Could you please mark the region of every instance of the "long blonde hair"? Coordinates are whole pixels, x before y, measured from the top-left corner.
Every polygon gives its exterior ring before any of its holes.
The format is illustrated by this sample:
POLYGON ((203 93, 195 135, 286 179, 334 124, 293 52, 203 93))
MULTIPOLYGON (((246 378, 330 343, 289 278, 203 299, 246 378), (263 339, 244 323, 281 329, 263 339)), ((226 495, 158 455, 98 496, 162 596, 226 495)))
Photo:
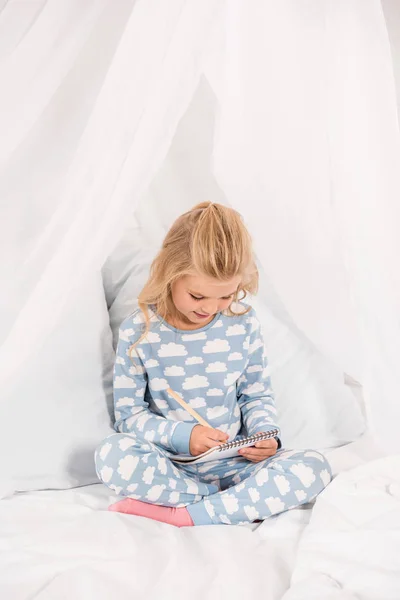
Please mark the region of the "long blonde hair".
MULTIPOLYGON (((201 275, 215 278, 220 281, 229 280, 238 275, 243 279, 234 295, 232 302, 238 302, 246 297, 247 293, 256 294, 258 287, 258 271, 254 260, 251 237, 244 224, 241 215, 233 209, 216 203, 202 202, 177 218, 166 235, 161 248, 151 265, 149 277, 138 297, 138 303, 145 319, 145 328, 143 334, 130 348, 130 353, 147 334, 150 328, 149 305, 156 305, 158 314, 165 320, 168 314, 174 318, 178 315, 172 300, 171 289, 172 284, 181 277, 195 272, 201 275)), ((234 312, 230 306, 227 313, 231 316, 248 313, 250 307, 239 313, 234 312)))

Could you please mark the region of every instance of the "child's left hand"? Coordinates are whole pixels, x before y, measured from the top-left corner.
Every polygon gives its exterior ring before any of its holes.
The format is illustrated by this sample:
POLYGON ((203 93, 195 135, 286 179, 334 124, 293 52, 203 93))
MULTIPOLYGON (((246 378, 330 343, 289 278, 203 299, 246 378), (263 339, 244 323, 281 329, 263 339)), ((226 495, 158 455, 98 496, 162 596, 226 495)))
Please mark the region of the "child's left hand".
POLYGON ((239 454, 246 458, 248 460, 252 462, 259 462, 268 458, 272 456, 276 453, 278 446, 278 442, 272 438, 270 439, 258 442, 253 447, 249 447, 239 450, 239 454))

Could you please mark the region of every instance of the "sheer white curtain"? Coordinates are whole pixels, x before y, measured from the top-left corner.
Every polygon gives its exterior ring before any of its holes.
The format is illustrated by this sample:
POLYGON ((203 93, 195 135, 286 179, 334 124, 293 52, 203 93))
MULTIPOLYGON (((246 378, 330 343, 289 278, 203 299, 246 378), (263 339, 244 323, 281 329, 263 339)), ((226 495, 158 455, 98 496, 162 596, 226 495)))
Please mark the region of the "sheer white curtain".
POLYGON ((9 293, 3 295, 0 357, 2 385, 10 383, 20 364, 31 356, 38 344, 48 335, 87 273, 101 266, 118 238, 126 211, 131 212, 162 161, 179 120, 191 98, 200 76, 202 51, 221 5, 213 1, 177 0, 166 3, 155 0, 123 0, 117 4, 108 0, 51 0, 33 3, 27 10, 22 3, 12 0, 4 5, 0 17, 0 32, 15 24, 2 46, 0 113, 1 142, 0 147, 1 189, 1 236, 3 252, 2 275, 9 293))
POLYGON ((379 0, 271 1, 249 3, 233 0, 227 4, 224 22, 224 44, 214 43, 223 56, 219 69, 212 60, 207 63, 209 76, 220 102, 220 118, 215 150, 215 172, 219 183, 232 204, 242 212, 254 235, 257 251, 266 273, 294 322, 337 367, 362 383, 372 428, 390 449, 399 449, 397 428, 400 415, 400 384, 398 364, 400 353, 400 274, 397 264, 400 255, 399 222, 399 140, 395 91, 389 41, 379 0))
POLYGON ((0 385, 10 385, 20 366, 50 332, 88 272, 99 269, 119 236, 126 212, 132 212, 162 162, 179 121, 204 70, 218 98, 218 123, 214 160, 215 174, 228 202, 241 211, 254 234, 258 256, 271 283, 291 319, 336 366, 339 373, 344 371, 363 383, 374 427, 393 449, 396 445, 400 384, 395 361, 400 354, 399 317, 400 277, 396 262, 400 252, 396 228, 399 221, 398 194, 399 145, 394 84, 386 29, 379 0, 289 0, 273 1, 121 0, 39 0, 26 3, 10 0, 0 6, 0 120, 1 276, 3 284, 0 331, 0 385))

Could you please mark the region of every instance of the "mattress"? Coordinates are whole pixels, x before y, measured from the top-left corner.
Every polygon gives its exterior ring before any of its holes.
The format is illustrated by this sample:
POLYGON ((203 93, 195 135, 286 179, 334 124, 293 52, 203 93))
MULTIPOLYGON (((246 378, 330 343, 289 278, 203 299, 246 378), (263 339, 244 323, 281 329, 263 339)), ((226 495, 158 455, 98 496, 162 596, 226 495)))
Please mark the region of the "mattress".
POLYGON ((180 529, 138 517, 107 512, 108 506, 116 497, 101 484, 60 491, 43 491, 20 494, 0 501, 0 597, 7 600, 112 599, 122 596, 132 599, 172 599, 188 597, 192 600, 261 597, 266 600, 356 599, 387 600, 400 598, 400 456, 386 456, 375 445, 368 433, 356 442, 333 450, 325 450, 333 468, 334 480, 314 502, 273 517, 261 523, 242 526, 208 526, 180 529))

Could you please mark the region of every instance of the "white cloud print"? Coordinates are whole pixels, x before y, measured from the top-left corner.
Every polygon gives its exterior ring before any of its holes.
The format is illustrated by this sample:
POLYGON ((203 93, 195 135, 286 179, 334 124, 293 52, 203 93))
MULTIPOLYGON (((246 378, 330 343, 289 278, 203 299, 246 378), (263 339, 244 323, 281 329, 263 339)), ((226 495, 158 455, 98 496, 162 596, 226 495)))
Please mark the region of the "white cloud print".
POLYGON ((158 500, 166 487, 164 484, 157 484, 155 485, 149 489, 146 495, 146 499, 150 502, 154 502, 158 500))
POLYGON ((215 372, 223 372, 227 371, 227 367, 226 363, 218 361, 216 362, 210 363, 206 368, 206 372, 212 373, 215 372))
POLYGON ((246 322, 251 324, 251 333, 260 327, 260 324, 257 318, 255 317, 248 317, 246 320, 246 322))
POLYGON ((117 400, 116 405, 115 403, 116 408, 119 408, 125 406, 133 406, 133 398, 129 397, 122 397, 117 400))
POLYGON ((173 366, 167 366, 164 370, 164 375, 167 376, 184 376, 185 374, 183 367, 175 365, 171 365, 173 366))
POLYGON ((193 375, 195 376, 185 378, 185 380, 182 386, 182 388, 186 390, 200 388, 209 386, 209 382, 207 378, 207 377, 200 375, 193 375))
POLYGON ((253 503, 255 503, 259 501, 260 497, 260 495, 257 489, 255 488, 249 488, 249 494, 253 503))
POLYGON ((309 488, 316 479, 313 469, 302 463, 297 463, 291 467, 290 466, 290 471, 299 478, 304 487, 309 488))
POLYGON ((212 388, 207 391, 207 396, 222 396, 224 395, 223 390, 216 388, 212 388))
POLYGON ((253 353, 254 352, 259 348, 263 346, 261 339, 257 338, 254 342, 249 345, 249 354, 253 353))
POLYGON ((228 493, 227 492, 221 496, 221 499, 226 511, 228 514, 232 514, 238 511, 239 509, 239 503, 237 498, 234 494, 228 493))
POLYGON ((182 408, 179 408, 175 410, 170 410, 167 414, 167 418, 171 420, 178 421, 193 421, 193 417, 186 410, 182 408))
POLYGON ((168 408, 168 402, 164 399, 155 399, 154 401, 156 405, 160 410, 164 410, 168 408))
POLYGON ((119 460, 118 472, 123 480, 128 481, 132 475, 136 468, 139 462, 139 457, 130 454, 119 460))
POLYGON ((331 477, 327 469, 323 469, 320 473, 321 480, 322 480, 324 485, 326 486, 331 481, 331 477))
POLYGON ((209 419, 213 419, 218 418, 229 412, 227 407, 222 405, 213 407, 207 409, 207 418, 209 419))
POLYGON ((226 331, 226 335, 229 336, 240 335, 244 335, 246 332, 245 328, 243 324, 236 324, 228 327, 226 331))
POLYGON ((271 514, 275 514, 281 512, 285 510, 285 505, 283 501, 278 497, 270 497, 264 500, 269 509, 271 513, 271 514))
POLYGON ((116 376, 114 380, 114 387, 118 389, 128 389, 136 388, 136 385, 133 379, 125 375, 120 375, 122 376, 116 376))
POLYGON ((186 359, 185 364, 188 365, 202 364, 203 362, 203 358, 201 357, 194 356, 186 359))
POLYGON ((255 480, 258 486, 260 487, 269 480, 269 474, 268 469, 262 468, 257 472, 255 476, 255 480))
POLYGON ((247 368, 247 372, 249 373, 263 371, 263 366, 260 364, 255 364, 257 365, 252 365, 247 368))
POLYGON ((251 384, 244 389, 243 388, 243 393, 245 394, 249 394, 254 393, 263 392, 264 390, 265 389, 263 384, 259 382, 254 382, 256 383, 251 384))
POLYGON ((243 507, 244 513, 245 511, 247 518, 248 516, 249 521, 253 521, 259 518, 259 513, 255 507, 254 506, 246 505, 243 507))
POLYGON ((194 398, 189 401, 189 405, 194 408, 198 408, 206 406, 206 402, 204 398, 200 397, 195 397, 197 398, 194 398))
POLYGON ((305 491, 303 490, 295 490, 295 494, 298 500, 299 501, 301 502, 307 498, 307 495, 305 491))
POLYGON ((162 378, 154 378, 150 379, 150 386, 152 390, 157 391, 163 390, 168 388, 169 386, 167 380, 162 378))
POLYGON ((153 466, 148 466, 143 473, 142 478, 142 479, 147 485, 151 485, 154 477, 155 467, 153 466))
POLYGON ((142 312, 140 311, 132 320, 132 322, 136 324, 143 323, 145 322, 145 318, 142 312))
POLYGON ((241 374, 240 370, 235 372, 227 374, 224 380, 224 385, 229 386, 236 382, 236 381, 239 377, 241 374))
POLYGON ((144 374, 144 368, 140 365, 134 364, 129 369, 129 373, 132 375, 144 374))
POLYGON ((239 352, 234 352, 228 355, 228 361, 238 360, 242 360, 243 358, 242 354, 239 352))
POLYGON ((159 362, 155 359, 148 359, 144 364, 144 365, 146 368, 150 368, 159 366, 159 362))
POLYGON ((187 351, 184 345, 171 342, 167 344, 161 344, 161 348, 158 351, 158 356, 163 357, 183 356, 187 355, 187 351))
POLYGON ((112 445, 111 443, 107 443, 105 444, 104 444, 99 452, 99 454, 100 458, 104 461, 112 447, 112 445))
POLYGON ((290 490, 291 489, 289 481, 288 481, 284 475, 278 475, 274 477, 274 481, 281 495, 282 496, 286 495, 290 490))
POLYGON ((141 342, 141 344, 150 343, 157 343, 161 341, 160 338, 159 334, 151 331, 149 331, 146 335, 146 336, 141 342))
POLYGON ((126 342, 130 341, 130 335, 131 337, 134 333, 134 330, 132 329, 126 329, 124 330, 120 330, 119 333, 119 339, 126 342))
POLYGON ((131 438, 122 438, 119 442, 119 447, 122 451, 126 451, 129 448, 135 445, 135 439, 131 438))
POLYGON ((207 337, 205 332, 198 332, 200 333, 190 334, 183 334, 182 336, 182 340, 185 341, 193 341, 205 339, 207 337))
POLYGON ((203 352, 206 353, 212 353, 227 352, 230 350, 230 346, 227 340, 225 340, 217 338, 218 339, 206 341, 208 342, 203 346, 203 352))
POLYGON ((102 481, 106 483, 109 482, 114 471, 112 467, 107 466, 103 466, 103 467, 100 471, 100 477, 102 481))
POLYGON ((212 329, 222 327, 223 325, 222 320, 220 319, 218 320, 217 320, 215 324, 211 327, 212 329))
POLYGON ((133 348, 131 345, 125 352, 127 356, 131 359, 135 356, 138 356, 144 360, 145 356, 143 350, 140 348, 133 348))

